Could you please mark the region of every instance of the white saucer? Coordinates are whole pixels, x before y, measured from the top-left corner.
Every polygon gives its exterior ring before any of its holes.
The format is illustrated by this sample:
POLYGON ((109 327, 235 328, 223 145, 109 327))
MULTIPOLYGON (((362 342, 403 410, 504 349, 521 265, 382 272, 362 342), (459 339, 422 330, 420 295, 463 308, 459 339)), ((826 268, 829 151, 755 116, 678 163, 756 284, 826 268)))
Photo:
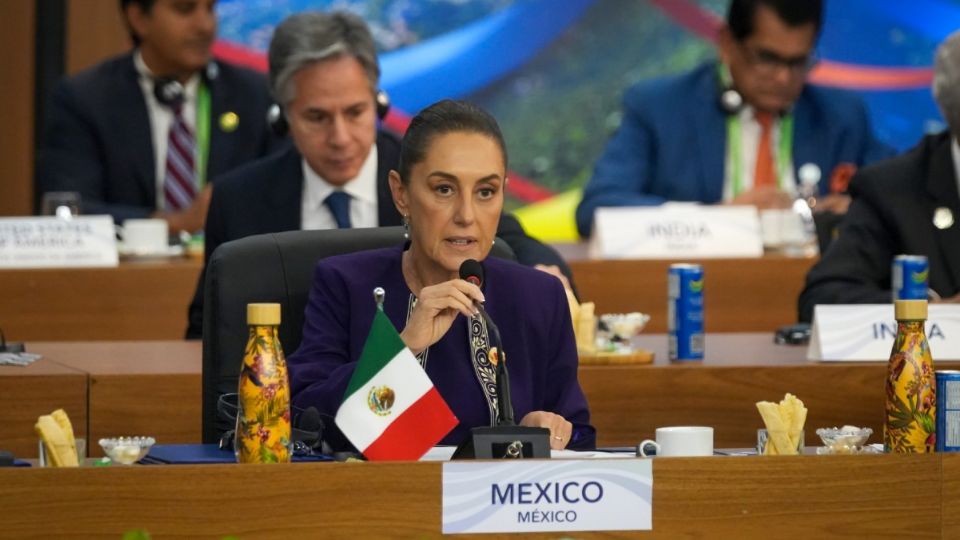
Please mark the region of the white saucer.
POLYGON ((184 255, 184 248, 180 245, 169 245, 165 251, 145 251, 135 250, 128 248, 119 242, 117 246, 119 257, 126 259, 154 259, 161 258, 178 257, 184 255))

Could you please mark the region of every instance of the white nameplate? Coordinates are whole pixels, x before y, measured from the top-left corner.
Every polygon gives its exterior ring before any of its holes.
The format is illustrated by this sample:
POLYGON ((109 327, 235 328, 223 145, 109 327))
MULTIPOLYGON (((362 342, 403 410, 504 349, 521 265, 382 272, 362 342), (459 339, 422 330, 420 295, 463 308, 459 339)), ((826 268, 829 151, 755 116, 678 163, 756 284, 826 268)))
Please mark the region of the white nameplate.
POLYGON ((449 462, 443 464, 443 533, 555 532, 564 531, 646 530, 652 529, 652 492, 653 484, 651 460, 575 460, 487 462, 449 462))
MULTIPOLYGON (((892 303, 871 305, 816 305, 808 354, 809 360, 836 361, 888 361, 896 335, 897 327, 892 303)), ((930 304, 928 308, 928 318, 925 328, 931 354, 934 360, 960 360, 960 305, 942 304, 930 304)))
POLYGON ((110 216, 80 216, 70 219, 63 219, 55 217, 0 218, 0 268, 102 267, 114 267, 119 265, 114 223, 110 216))
POLYGON ((752 206, 710 206, 685 203, 670 203, 659 206, 649 207, 620 207, 598 208, 595 213, 590 252, 593 258, 612 259, 714 257, 759 257, 763 255, 763 246, 757 210, 752 206))

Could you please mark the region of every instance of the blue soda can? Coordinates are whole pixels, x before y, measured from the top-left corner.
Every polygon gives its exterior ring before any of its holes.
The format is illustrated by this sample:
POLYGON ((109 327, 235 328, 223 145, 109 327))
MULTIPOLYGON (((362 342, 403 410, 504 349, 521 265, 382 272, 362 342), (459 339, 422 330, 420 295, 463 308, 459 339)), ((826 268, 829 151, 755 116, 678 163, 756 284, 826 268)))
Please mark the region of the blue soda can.
POLYGON ((897 255, 892 264, 892 286, 893 300, 926 300, 928 296, 928 261, 926 256, 918 255, 897 255))
POLYGON ((704 310, 703 294, 704 278, 702 266, 697 264, 671 264, 668 273, 668 314, 669 354, 670 360, 702 360, 704 356, 704 310))
POLYGON ((935 371, 936 383, 936 436, 935 451, 940 452, 955 452, 960 451, 960 371, 953 370, 935 371))

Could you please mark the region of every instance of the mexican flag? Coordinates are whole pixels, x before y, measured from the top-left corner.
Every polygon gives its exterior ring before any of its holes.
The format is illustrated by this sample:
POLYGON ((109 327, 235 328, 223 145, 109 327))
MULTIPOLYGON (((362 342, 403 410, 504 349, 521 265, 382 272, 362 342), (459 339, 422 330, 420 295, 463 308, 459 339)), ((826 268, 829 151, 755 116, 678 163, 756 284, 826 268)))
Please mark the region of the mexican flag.
POLYGON ((370 332, 335 419, 337 425, 348 439, 370 460, 417 460, 456 426, 458 421, 412 353, 404 344, 396 330, 381 309, 377 309, 370 332))

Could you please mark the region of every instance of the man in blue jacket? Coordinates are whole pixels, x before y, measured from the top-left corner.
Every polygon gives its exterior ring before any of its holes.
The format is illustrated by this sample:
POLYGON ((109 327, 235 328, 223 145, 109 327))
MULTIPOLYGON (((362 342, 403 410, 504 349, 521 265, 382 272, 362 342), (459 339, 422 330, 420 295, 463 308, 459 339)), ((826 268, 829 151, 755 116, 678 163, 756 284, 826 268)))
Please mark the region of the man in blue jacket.
MULTIPOLYGON (((604 150, 575 215, 579 232, 584 237, 591 235, 594 212, 598 207, 656 205, 668 201, 754 204, 761 208, 784 207, 796 194, 799 181, 818 183, 819 194, 829 194, 831 181, 848 179, 857 166, 891 155, 892 151, 873 137, 863 102, 849 93, 808 85, 804 79, 815 63, 814 47, 822 22, 821 0, 733 0, 718 40, 719 62, 710 61, 680 76, 639 84, 625 91, 623 123, 604 150)), ((842 214, 850 200, 844 195, 831 194, 820 201, 828 209, 842 214)))

